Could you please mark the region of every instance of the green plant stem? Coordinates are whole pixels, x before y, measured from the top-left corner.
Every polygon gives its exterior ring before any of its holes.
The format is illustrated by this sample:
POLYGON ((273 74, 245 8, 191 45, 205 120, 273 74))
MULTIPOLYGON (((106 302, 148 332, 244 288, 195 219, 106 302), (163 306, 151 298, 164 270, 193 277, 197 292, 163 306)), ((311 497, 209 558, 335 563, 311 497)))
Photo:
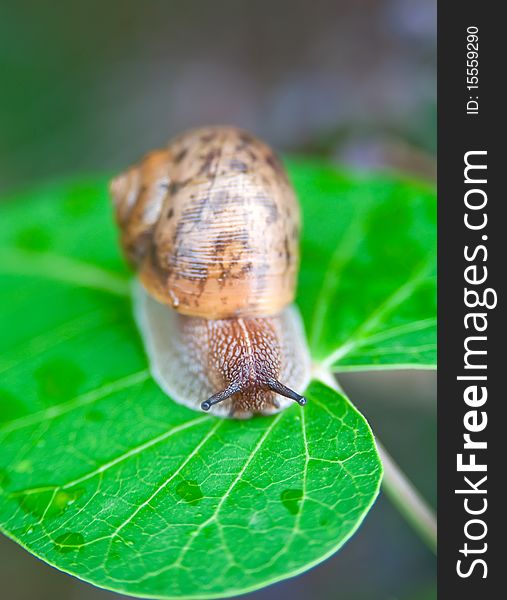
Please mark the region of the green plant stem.
POLYGON ((396 463, 377 437, 376 445, 384 467, 384 474, 382 486, 386 494, 401 513, 435 554, 437 549, 437 524, 434 512, 396 463))
MULTIPOLYGON (((384 467, 384 474, 382 482, 383 489, 390 500, 434 553, 437 549, 437 523, 435 513, 406 476, 376 436, 376 445, 384 467)), ((339 393, 344 393, 335 377, 329 370, 317 365, 314 369, 314 377, 318 379, 339 393)))

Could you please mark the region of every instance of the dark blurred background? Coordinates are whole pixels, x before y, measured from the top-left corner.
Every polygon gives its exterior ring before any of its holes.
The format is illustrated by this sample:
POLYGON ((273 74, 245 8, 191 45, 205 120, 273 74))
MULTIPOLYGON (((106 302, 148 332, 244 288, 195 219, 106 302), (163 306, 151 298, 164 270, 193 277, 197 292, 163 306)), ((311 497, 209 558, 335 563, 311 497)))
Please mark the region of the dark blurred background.
MULTIPOLYGON (((60 177, 120 169, 183 128, 216 123, 237 124, 253 131, 280 151, 318 156, 359 169, 394 169, 432 181, 435 175, 436 125, 436 0, 219 0, 211 1, 131 0, 0 0, 0 192, 60 177)), ((252 600, 268 600, 288 596, 296 600, 431 600, 435 598, 436 559, 382 495, 359 531, 336 556, 301 576, 247 596, 252 600)), ((339 379, 389 450, 432 504, 436 501, 436 442, 435 375, 427 371, 350 374, 339 379)), ((0 541, 0 597, 13 600, 112 600, 120 596, 96 589, 48 567, 3 537, 0 541)))

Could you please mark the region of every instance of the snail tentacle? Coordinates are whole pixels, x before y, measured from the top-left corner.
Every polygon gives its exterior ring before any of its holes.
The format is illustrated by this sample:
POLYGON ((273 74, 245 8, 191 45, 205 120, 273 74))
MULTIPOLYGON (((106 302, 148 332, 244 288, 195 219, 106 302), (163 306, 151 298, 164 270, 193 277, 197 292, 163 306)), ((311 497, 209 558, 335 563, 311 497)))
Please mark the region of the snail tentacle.
POLYGON ((270 379, 267 383, 270 390, 276 393, 293 400, 301 406, 303 406, 307 403, 307 399, 294 391, 275 379, 270 379))
POLYGON ((202 410, 207 411, 214 405, 226 400, 236 393, 241 389, 239 384, 233 383, 223 390, 213 395, 205 401, 201 403, 202 410))

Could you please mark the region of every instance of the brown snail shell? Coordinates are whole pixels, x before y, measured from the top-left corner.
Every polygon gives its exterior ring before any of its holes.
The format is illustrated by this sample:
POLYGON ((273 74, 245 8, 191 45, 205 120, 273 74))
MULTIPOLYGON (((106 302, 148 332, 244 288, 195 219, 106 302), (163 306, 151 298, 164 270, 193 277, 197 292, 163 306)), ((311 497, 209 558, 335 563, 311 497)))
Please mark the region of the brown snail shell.
POLYGON ((302 404, 305 399, 280 382, 302 389, 308 384, 310 366, 304 334, 297 308, 289 306, 294 298, 299 260, 300 211, 295 195, 282 165, 270 148, 246 132, 232 127, 209 127, 184 133, 169 143, 166 148, 155 151, 112 181, 111 192, 121 233, 120 242, 126 258, 137 269, 145 291, 140 288, 135 292, 136 315, 148 353, 153 374, 163 389, 181 403, 206 409, 215 404, 214 415, 246 417, 254 413, 268 414, 280 410, 295 400, 302 404))
POLYGON ((216 127, 192 131, 177 138, 165 149, 149 153, 140 164, 114 180, 111 189, 117 208, 118 221, 122 229, 122 245, 129 260, 137 266, 146 289, 161 302, 168 304, 183 314, 213 318, 276 314, 294 299, 299 257, 298 241, 300 224, 299 207, 280 161, 268 147, 247 133, 231 127, 216 127))

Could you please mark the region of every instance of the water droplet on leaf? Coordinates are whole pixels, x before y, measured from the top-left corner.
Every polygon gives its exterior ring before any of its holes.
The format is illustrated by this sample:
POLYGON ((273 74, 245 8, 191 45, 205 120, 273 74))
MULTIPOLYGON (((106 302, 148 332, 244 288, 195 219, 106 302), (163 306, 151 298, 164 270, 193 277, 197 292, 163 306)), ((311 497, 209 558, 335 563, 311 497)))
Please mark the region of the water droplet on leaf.
POLYGON ((186 480, 179 483, 176 488, 176 492, 185 502, 190 503, 195 503, 199 501, 204 497, 202 493, 201 489, 197 481, 193 480, 186 480))
POLYGON ((77 488, 68 490, 59 489, 55 494, 54 489, 46 489, 42 491, 28 491, 14 494, 23 510, 33 515, 38 518, 52 518, 60 515, 81 496, 84 492, 84 488, 77 488))
POLYGON ((300 505, 303 495, 302 489, 285 489, 281 494, 281 501, 284 506, 292 515, 296 515, 299 511, 300 505))
POLYGON ((22 509, 26 512, 40 519, 48 508, 53 495, 53 490, 46 490, 41 492, 20 492, 13 494, 13 497, 17 499, 22 509))
POLYGON ((82 534, 75 532, 66 532, 55 539, 54 549, 62 553, 68 553, 74 551, 80 550, 84 543, 84 538, 82 534))

